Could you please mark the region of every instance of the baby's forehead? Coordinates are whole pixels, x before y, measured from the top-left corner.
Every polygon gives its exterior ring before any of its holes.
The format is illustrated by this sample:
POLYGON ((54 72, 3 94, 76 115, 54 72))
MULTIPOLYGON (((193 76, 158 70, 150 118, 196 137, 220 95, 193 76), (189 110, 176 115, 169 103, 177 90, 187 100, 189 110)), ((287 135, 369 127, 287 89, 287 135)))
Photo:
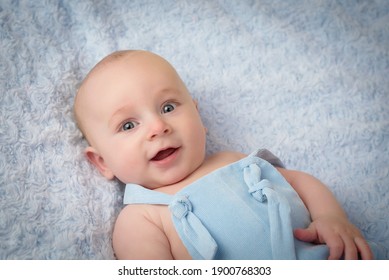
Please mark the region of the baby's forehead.
POLYGON ((133 51, 129 52, 125 52, 108 56, 99 62, 89 73, 80 87, 79 94, 84 96, 82 99, 88 103, 90 99, 97 98, 96 93, 107 86, 114 86, 118 83, 122 83, 123 79, 128 81, 128 79, 133 80, 126 74, 128 73, 131 75, 138 72, 145 73, 149 73, 147 77, 151 78, 152 73, 158 72, 163 74, 161 75, 174 83, 177 83, 185 87, 185 86, 173 66, 167 61, 158 55, 144 51, 133 51), (119 73, 127 73, 124 75, 119 73))

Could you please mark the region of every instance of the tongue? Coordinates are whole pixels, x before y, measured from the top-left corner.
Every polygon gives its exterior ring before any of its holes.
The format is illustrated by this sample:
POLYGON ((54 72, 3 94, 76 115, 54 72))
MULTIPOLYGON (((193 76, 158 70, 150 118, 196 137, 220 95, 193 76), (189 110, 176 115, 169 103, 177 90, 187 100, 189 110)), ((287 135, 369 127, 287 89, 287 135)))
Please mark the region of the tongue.
POLYGON ((165 150, 163 150, 157 153, 157 155, 153 158, 151 159, 154 161, 159 161, 164 159, 168 157, 175 152, 176 149, 174 148, 169 148, 165 150))

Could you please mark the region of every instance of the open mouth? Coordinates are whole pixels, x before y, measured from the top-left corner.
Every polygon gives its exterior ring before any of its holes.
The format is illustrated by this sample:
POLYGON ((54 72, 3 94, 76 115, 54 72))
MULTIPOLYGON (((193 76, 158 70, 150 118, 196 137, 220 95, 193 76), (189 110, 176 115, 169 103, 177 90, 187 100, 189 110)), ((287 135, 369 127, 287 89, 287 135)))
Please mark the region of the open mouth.
POLYGON ((173 154, 179 149, 177 148, 167 148, 167 149, 159 151, 151 160, 154 161, 161 161, 167 158, 173 154))

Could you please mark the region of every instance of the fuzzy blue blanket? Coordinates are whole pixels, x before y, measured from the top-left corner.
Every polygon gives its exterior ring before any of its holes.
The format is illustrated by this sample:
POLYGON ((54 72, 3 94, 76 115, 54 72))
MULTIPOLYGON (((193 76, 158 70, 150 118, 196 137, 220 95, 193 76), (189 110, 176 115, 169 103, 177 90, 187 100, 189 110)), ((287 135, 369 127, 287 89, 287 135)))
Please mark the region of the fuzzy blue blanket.
POLYGON ((122 204, 123 186, 117 182, 105 181, 84 158, 82 152, 86 145, 73 120, 72 103, 79 83, 90 68, 105 55, 117 49, 146 49, 162 55, 174 65, 199 103, 202 118, 208 129, 208 152, 230 149, 248 153, 260 147, 269 149, 281 158, 288 168, 303 170, 316 176, 328 185, 345 209, 351 221, 359 227, 367 239, 380 243, 389 256, 389 77, 389 0, 338 1, 332 0, 252 0, 184 1, 122 0, 17 1, 1 0, 0 6, 0 259, 114 259, 111 241, 112 228, 122 204))

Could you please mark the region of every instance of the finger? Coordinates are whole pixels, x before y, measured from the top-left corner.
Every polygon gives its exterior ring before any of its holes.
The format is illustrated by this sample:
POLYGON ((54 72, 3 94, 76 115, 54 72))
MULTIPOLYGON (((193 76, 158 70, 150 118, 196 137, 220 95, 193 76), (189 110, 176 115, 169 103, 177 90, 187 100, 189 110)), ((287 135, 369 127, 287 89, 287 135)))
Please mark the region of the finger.
POLYGON ((339 235, 335 235, 335 234, 330 237, 326 238, 324 241, 324 243, 326 243, 329 249, 330 253, 329 257, 327 258, 330 260, 337 260, 341 258, 343 254, 344 250, 344 243, 342 239, 339 235))
POLYGON ((294 230, 294 235, 298 240, 306 242, 318 242, 318 239, 317 232, 314 227, 309 227, 305 229, 301 228, 298 228, 294 230))
POLYGON ((343 238, 344 246, 344 259, 347 260, 357 260, 358 258, 358 252, 357 247, 354 241, 354 238, 352 238, 348 236, 345 236, 341 238, 343 238))
POLYGON ((362 260, 370 260, 374 259, 374 256, 370 247, 366 240, 360 237, 355 237, 354 240, 360 254, 362 260))

